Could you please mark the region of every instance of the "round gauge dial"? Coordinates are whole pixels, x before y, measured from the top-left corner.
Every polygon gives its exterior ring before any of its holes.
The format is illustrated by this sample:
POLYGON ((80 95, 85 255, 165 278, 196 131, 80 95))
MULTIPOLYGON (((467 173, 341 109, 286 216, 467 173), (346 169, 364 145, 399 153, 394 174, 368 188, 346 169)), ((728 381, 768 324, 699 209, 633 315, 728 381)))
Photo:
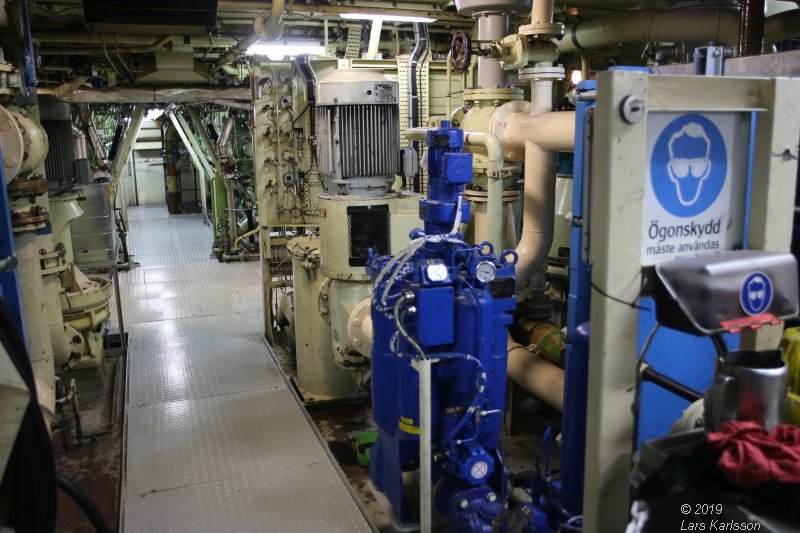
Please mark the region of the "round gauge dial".
POLYGON ((446 265, 439 263, 435 263, 427 266, 426 271, 427 276, 430 281, 435 282, 440 282, 444 281, 448 279, 448 270, 446 265))
POLYGON ((491 262, 487 261, 483 261, 476 266, 475 275, 481 282, 486 283, 493 281, 495 279, 497 271, 496 266, 491 262))

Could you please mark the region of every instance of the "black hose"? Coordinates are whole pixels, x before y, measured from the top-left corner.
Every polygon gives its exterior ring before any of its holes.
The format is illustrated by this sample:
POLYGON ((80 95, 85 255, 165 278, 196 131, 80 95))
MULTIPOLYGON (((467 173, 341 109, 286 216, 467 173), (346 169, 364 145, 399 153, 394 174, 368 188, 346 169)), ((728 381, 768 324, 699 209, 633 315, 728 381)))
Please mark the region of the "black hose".
POLYGON ((57 478, 58 487, 72 499, 80 508, 89 519, 95 529, 99 533, 111 533, 111 530, 104 518, 96 506, 82 490, 71 480, 62 474, 58 473, 57 478))
POLYGON ((713 343, 718 357, 721 357, 726 354, 729 350, 725 340, 723 336, 719 333, 711 336, 711 339, 713 343))

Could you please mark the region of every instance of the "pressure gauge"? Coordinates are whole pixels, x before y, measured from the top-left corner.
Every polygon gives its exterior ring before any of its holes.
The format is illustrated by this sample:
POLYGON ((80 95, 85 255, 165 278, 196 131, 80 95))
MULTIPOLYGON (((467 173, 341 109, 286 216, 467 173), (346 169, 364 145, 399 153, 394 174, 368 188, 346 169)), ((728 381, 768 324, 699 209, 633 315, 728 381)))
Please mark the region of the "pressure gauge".
POLYGON ((482 261, 476 266, 475 273, 476 277, 483 283, 488 283, 494 280, 496 276, 497 271, 496 267, 492 262, 486 261, 482 261))
POLYGON ((426 268, 426 274, 428 278, 431 282, 439 282, 446 281, 449 275, 448 271, 447 266, 442 263, 431 263, 426 268))

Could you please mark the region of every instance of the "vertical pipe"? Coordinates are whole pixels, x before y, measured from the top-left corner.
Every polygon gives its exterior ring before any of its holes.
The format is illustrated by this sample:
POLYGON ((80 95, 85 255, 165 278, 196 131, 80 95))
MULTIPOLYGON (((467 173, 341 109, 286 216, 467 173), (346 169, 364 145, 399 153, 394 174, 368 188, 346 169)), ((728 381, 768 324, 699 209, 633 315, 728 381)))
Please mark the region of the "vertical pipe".
POLYGON ((749 56, 761 54, 764 35, 765 13, 765 0, 741 0, 740 5, 740 20, 738 46, 739 50, 739 56, 749 56))
POLYGON ((571 335, 571 344, 566 358, 562 426, 562 450, 561 473, 562 489, 560 500, 562 507, 573 516, 582 515, 583 503, 587 399, 589 364, 589 343, 590 327, 588 322, 579 325, 571 335))
POLYGON ((533 0, 531 10, 531 24, 550 24, 553 22, 554 4, 554 0, 533 0))
POLYGON ((428 359, 419 359, 415 361, 419 374, 419 388, 420 394, 419 399, 420 421, 420 533, 430 533, 432 526, 432 451, 431 447, 432 437, 431 402, 431 369, 432 361, 428 359))
POLYGON ((452 74, 451 62, 452 60, 452 51, 448 51, 446 62, 446 108, 445 115, 448 120, 450 119, 451 109, 451 96, 452 74))
POLYGON ((55 413, 55 374, 52 343, 49 331, 44 284, 41 270, 39 248, 36 235, 30 231, 15 235, 15 247, 18 264, 19 281, 22 294, 23 314, 27 336, 29 355, 36 384, 38 401, 50 417, 55 413))
MULTIPOLYGON (((417 83, 417 68, 420 60, 428 49, 427 29, 424 23, 414 23, 415 46, 409 59, 408 72, 409 100, 409 127, 414 128, 419 126, 419 99, 417 83)), ((413 192, 421 192, 420 174, 419 169, 413 178, 412 188, 413 192)), ((419 154, 419 142, 413 142, 412 147, 417 154, 419 154)))
MULTIPOLYGON (((482 13, 477 16, 478 30, 478 40, 483 41, 499 41, 508 34, 509 26, 509 16, 505 14, 493 13, 482 13)), ((493 58, 485 57, 482 56, 478 58, 478 85, 482 88, 488 88, 503 87, 507 85, 506 74, 499 61, 493 58)))
POLYGON ((22 24, 24 25, 23 34, 23 64, 25 84, 26 89, 29 96, 34 95, 38 81, 37 77, 35 55, 32 40, 32 34, 30 26, 30 18, 27 0, 22 0, 21 4, 22 14, 22 24))
POLYGON ((379 18, 374 20, 373 20, 371 28, 367 54, 367 59, 376 59, 380 42, 383 20, 379 18))

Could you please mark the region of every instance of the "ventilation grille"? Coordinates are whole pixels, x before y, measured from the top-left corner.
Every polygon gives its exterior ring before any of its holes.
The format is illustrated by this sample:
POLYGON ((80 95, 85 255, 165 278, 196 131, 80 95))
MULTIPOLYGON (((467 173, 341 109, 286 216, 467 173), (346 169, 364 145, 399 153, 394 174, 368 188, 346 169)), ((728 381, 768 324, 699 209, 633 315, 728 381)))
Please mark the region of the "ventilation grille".
POLYGON ((70 120, 41 120, 42 125, 48 137, 49 148, 45 163, 45 169, 48 182, 59 183, 72 183, 74 174, 73 165, 75 158, 75 149, 70 120))
POLYGON ((317 107, 318 161, 320 172, 323 176, 336 176, 335 150, 339 150, 341 155, 341 179, 392 176, 400 172, 399 120, 397 105, 344 105, 344 106, 317 107), (333 121, 337 110, 339 115, 338 125, 333 121), (334 144, 337 137, 340 144, 334 144))
POLYGON ((366 266, 371 248, 376 255, 388 255, 391 251, 389 205, 373 205, 371 206, 351 206, 347 208, 349 239, 349 265, 353 267, 366 266))

